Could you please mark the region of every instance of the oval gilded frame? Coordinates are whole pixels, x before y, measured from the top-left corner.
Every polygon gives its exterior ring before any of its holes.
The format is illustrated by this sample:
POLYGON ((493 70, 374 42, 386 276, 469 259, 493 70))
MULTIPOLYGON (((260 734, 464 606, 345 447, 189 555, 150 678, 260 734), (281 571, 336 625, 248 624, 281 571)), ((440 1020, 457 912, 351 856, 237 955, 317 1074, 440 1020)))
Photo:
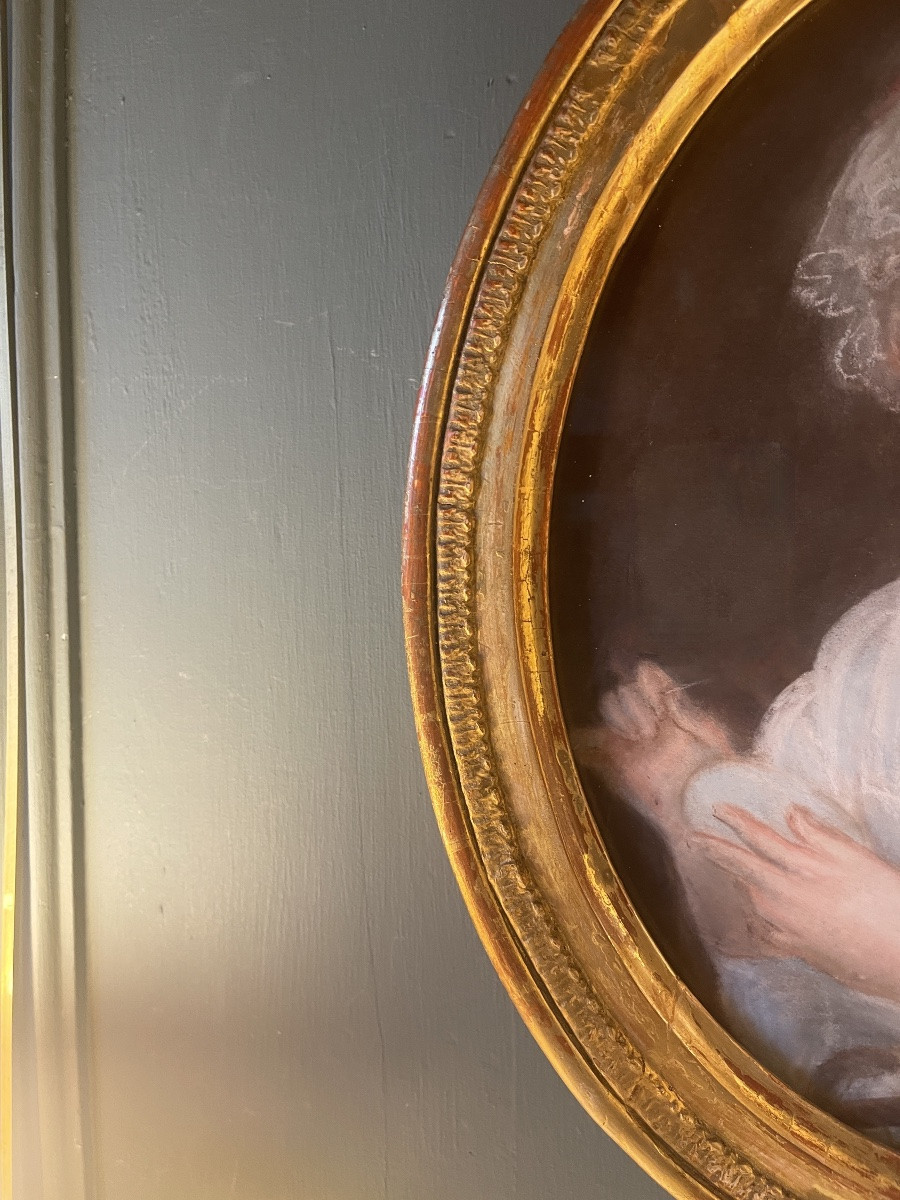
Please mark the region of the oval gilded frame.
POLYGON ((768 41, 818 0, 591 0, 563 34, 520 111, 483 188, 450 275, 428 358, 415 426, 404 528, 404 603, 409 664, 420 742, 440 827, 470 913, 505 985, 538 1041, 581 1103, 658 1181, 679 1197, 785 1198, 900 1197, 900 1156, 849 1129, 797 1096, 730 1039, 681 982, 644 929, 603 848, 575 770, 554 680, 548 618, 547 547, 553 471, 570 391, 592 313, 615 260, 661 176, 700 117, 768 41))

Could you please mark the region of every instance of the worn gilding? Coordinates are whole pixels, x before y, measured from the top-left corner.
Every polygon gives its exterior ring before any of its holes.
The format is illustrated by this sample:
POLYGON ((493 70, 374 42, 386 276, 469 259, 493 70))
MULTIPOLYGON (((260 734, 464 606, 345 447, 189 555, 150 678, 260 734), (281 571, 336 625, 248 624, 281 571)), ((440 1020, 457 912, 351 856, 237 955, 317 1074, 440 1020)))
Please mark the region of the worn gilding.
POLYGON ((508 989, 539 1041, 582 1103, 653 1175, 677 1195, 755 1198, 899 1196, 899 1158, 817 1111, 764 1070, 716 1025, 672 972, 641 925, 596 832, 575 772, 555 690, 547 610, 547 538, 553 469, 568 396, 591 314, 616 256, 665 168, 709 105, 770 38, 816 0, 630 0, 589 4, 562 38, 515 124, 480 199, 451 275, 423 384, 412 457, 405 529, 404 593, 413 695, 426 767, 445 841, 474 920, 508 989))

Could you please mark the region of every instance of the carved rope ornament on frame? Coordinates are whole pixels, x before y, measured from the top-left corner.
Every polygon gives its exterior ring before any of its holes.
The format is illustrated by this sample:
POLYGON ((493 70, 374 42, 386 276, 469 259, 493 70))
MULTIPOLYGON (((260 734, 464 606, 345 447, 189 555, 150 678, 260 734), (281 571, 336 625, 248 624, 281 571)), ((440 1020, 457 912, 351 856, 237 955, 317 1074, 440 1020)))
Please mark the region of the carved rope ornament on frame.
POLYGON ((445 843, 475 924, 513 1000, 558 1071, 593 1117, 659 1181, 678 1196, 766 1200, 900 1196, 900 1158, 841 1124, 793 1093, 720 1028, 667 963, 645 929, 603 847, 576 772, 554 679, 547 596, 548 535, 553 474, 566 408, 592 313, 619 254, 659 180, 696 124, 727 86, 780 31, 816 11, 816 0, 600 0, 588 4, 562 36, 519 114, 484 186, 450 275, 422 385, 410 469, 404 540, 404 601, 412 691, 426 771, 445 843))

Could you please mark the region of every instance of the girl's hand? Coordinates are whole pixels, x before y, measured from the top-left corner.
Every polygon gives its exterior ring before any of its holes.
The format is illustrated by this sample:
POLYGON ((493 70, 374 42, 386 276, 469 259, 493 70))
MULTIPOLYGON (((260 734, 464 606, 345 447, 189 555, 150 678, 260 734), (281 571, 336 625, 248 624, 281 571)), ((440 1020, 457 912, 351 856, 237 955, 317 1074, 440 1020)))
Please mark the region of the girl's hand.
POLYGON ((859 991, 900 1002, 900 872, 853 839, 818 820, 809 810, 798 806, 788 811, 787 822, 794 839, 786 838, 739 807, 725 806, 716 810, 717 817, 740 837, 742 845, 710 834, 695 834, 691 841, 716 864, 744 883, 763 925, 770 952, 782 957, 797 957, 859 991))
POLYGON ((672 832, 681 826, 681 801, 687 782, 696 771, 735 753, 728 734, 719 724, 689 699, 684 690, 659 666, 644 660, 638 666, 633 679, 604 696, 601 706, 603 725, 575 737, 580 758, 599 768, 613 787, 658 825, 672 832))

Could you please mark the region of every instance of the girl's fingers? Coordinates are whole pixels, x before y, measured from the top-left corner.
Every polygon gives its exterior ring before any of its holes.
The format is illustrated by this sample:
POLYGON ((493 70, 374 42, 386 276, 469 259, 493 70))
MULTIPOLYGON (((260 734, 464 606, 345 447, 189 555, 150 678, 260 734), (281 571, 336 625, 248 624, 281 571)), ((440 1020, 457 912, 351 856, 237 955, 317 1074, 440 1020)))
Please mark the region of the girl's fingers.
POLYGON ((726 731, 705 711, 688 698, 683 689, 676 688, 666 696, 669 716, 681 729, 709 748, 721 754, 730 755, 734 753, 734 748, 726 731))
POLYGON ((656 664, 648 660, 642 660, 637 667, 633 686, 652 709, 659 720, 672 719, 686 732, 693 733, 693 723, 701 723, 705 714, 687 699, 684 688, 675 681, 669 674, 656 664))
POLYGON ((713 809, 714 815, 737 834, 750 850, 787 870, 798 871, 809 865, 811 857, 810 849, 786 838, 745 810, 731 805, 720 805, 713 809))
POLYGON ((600 707, 601 715, 605 725, 621 736, 629 740, 635 741, 640 739, 640 733, 626 713, 622 705, 618 692, 609 692, 603 696, 600 707))
POLYGON ((617 695, 622 709, 631 726, 636 729, 638 738, 648 740, 656 737, 659 727, 657 716, 652 706, 636 685, 624 685, 618 689, 617 695))
POLYGON ((845 848, 848 844, 858 846, 854 839, 818 818, 808 809, 802 806, 791 806, 786 816, 787 824, 796 837, 807 846, 824 850, 845 848))
POLYGON ((712 834, 699 833, 693 836, 690 840, 693 845, 724 870, 746 883, 766 891, 781 881, 782 873, 778 867, 769 860, 761 857, 754 851, 712 834))
POLYGON ((691 699, 685 686, 680 685, 669 675, 655 664, 645 661, 639 665, 635 681, 642 688, 660 719, 670 718, 682 731, 719 753, 731 754, 735 751, 727 731, 708 713, 691 699))
POLYGON ((638 664, 635 674, 634 686, 638 689, 657 717, 663 720, 669 713, 668 696, 678 691, 678 686, 671 676, 656 664, 648 660, 643 660, 638 664))
POLYGON ((746 890, 753 906, 747 917, 747 930, 751 939, 767 956, 774 957, 782 956, 791 949, 792 940, 786 932, 773 922, 777 920, 779 913, 769 914, 770 904, 766 903, 767 894, 754 886, 747 886, 746 890))
POLYGON ((637 666, 633 681, 622 685, 604 696, 601 702, 601 713, 605 723, 622 736, 633 741, 655 739, 667 723, 721 754, 733 754, 733 747, 726 731, 702 709, 695 705, 671 676, 655 663, 643 659, 637 666))

